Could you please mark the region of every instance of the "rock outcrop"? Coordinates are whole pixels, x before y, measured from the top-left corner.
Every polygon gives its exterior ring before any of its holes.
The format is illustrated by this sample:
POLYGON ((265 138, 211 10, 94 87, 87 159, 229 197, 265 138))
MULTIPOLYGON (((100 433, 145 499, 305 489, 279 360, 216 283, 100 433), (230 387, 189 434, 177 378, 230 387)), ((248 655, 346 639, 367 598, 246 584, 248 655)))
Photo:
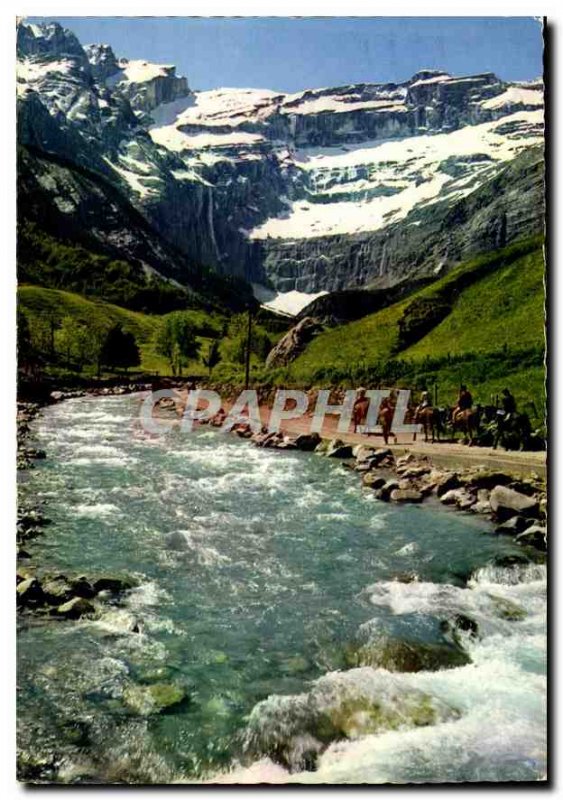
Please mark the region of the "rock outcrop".
POLYGON ((305 317, 286 333, 269 353, 266 360, 266 366, 271 367, 286 365, 295 359, 303 350, 316 334, 322 330, 322 326, 314 319, 309 317, 305 317))

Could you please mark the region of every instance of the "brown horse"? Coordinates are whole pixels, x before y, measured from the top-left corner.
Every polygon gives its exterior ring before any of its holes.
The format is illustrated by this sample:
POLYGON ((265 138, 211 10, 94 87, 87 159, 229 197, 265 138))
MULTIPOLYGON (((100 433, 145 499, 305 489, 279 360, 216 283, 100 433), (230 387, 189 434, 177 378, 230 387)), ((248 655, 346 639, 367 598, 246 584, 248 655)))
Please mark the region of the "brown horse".
POLYGON ((475 435, 479 432, 481 412, 479 408, 474 409, 472 408, 458 411, 452 414, 451 423, 453 433, 455 438, 455 432, 459 430, 463 432, 468 440, 468 444, 472 446, 475 435))
POLYGON ((419 410, 415 415, 414 422, 417 424, 422 424, 425 437, 425 442, 428 442, 428 435, 431 434, 431 442, 434 443, 436 439, 440 442, 440 434, 443 429, 439 409, 431 406, 427 406, 419 410))

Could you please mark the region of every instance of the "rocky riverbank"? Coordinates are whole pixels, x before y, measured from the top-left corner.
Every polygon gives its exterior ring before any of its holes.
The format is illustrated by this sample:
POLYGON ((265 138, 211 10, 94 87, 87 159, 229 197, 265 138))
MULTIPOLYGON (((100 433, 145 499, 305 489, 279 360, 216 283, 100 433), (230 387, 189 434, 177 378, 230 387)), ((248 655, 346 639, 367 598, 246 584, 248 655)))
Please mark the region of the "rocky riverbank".
POLYGON ((532 547, 545 553, 547 549, 547 488, 545 480, 534 474, 526 481, 504 472, 492 471, 482 467, 448 470, 436 468, 427 456, 404 455, 397 458, 389 448, 377 448, 362 444, 353 446, 338 439, 326 441, 317 434, 304 434, 292 437, 281 432, 253 434, 247 425, 238 425, 232 430, 240 437, 249 439, 255 446, 285 450, 297 449, 341 460, 344 466, 359 473, 364 486, 379 500, 392 503, 421 503, 431 499, 458 511, 479 514, 495 523, 495 534, 512 536, 519 545, 532 547))
MULTIPOLYGON (((89 578, 83 575, 69 576, 43 571, 33 558, 33 543, 51 522, 44 512, 43 503, 36 498, 24 502, 18 497, 16 541, 17 547, 16 581, 17 607, 19 612, 23 613, 74 619, 84 616, 93 617, 100 613, 100 605, 105 602, 116 603, 122 593, 135 586, 128 578, 100 575, 89 578)), ((102 397, 127 394, 152 389, 151 383, 130 383, 129 384, 53 391, 47 396, 39 394, 37 401, 17 401, 17 456, 18 484, 25 480, 26 471, 33 468, 35 462, 47 458, 46 451, 29 445, 30 424, 45 405, 73 398, 87 396, 102 397)))

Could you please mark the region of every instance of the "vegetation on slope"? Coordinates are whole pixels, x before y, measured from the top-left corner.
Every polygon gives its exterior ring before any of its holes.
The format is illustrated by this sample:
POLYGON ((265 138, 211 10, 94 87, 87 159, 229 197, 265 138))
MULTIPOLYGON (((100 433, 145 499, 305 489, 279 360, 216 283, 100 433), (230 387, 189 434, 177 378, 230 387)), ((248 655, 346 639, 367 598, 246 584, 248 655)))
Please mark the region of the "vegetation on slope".
POLYGON ((278 383, 288 382, 301 385, 339 384, 344 385, 394 385, 417 389, 438 387, 440 403, 452 403, 461 381, 469 384, 478 400, 486 404, 507 384, 512 388, 520 404, 535 403, 536 412, 530 407, 533 416, 542 418, 544 398, 544 262, 541 238, 535 237, 462 264, 439 281, 376 313, 319 335, 288 368, 276 370, 270 377, 278 383))
MULTIPOLYGON (((83 329, 89 341, 119 324, 124 332, 133 334, 140 353, 139 371, 152 374, 171 375, 171 361, 163 351, 161 333, 172 315, 159 316, 140 313, 98 300, 91 300, 75 293, 42 287, 25 285, 18 288, 18 309, 27 324, 32 345, 44 373, 55 375, 79 371, 86 375, 96 373, 95 359, 85 359, 85 363, 69 365, 60 345, 61 334, 71 330, 74 322, 77 333, 83 329)), ((193 309, 182 312, 192 328, 198 345, 194 350, 195 356, 182 361, 184 374, 207 376, 209 368, 206 364, 211 343, 217 342, 220 360, 215 363, 216 373, 240 374, 244 360, 244 346, 245 326, 241 315, 228 316, 222 313, 193 309)), ((252 361, 255 368, 262 362, 280 333, 270 331, 271 324, 267 315, 259 318, 253 327, 252 361)))

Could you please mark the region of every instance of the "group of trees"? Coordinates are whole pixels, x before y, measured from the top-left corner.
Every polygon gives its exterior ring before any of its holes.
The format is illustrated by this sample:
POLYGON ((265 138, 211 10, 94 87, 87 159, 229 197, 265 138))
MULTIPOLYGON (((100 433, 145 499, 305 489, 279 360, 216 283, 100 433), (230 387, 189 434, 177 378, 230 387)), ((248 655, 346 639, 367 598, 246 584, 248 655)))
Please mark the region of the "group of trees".
MULTIPOLYGON (((214 337, 207 345, 206 349, 202 352, 201 345, 197 338, 198 331, 187 314, 179 311, 166 315, 156 333, 155 346, 157 353, 165 357, 174 376, 179 376, 190 361, 199 358, 211 376, 213 369, 223 360, 239 365, 245 364, 249 339, 248 332, 248 316, 243 314, 233 316, 222 332, 221 340, 214 337)), ((250 343, 250 351, 261 360, 265 359, 272 345, 270 338, 266 332, 255 325, 251 328, 250 343)))
MULTIPOLYGON (((123 329, 121 323, 114 323, 109 320, 88 320, 69 315, 62 317, 47 312, 28 316, 21 308, 18 312, 18 353, 20 365, 24 370, 51 364, 79 373, 88 367, 99 376, 103 370, 115 372, 140 366, 141 360, 138 344, 133 333, 123 329)), ((191 361, 199 360, 211 375, 216 366, 223 360, 238 366, 245 365, 249 340, 251 353, 263 361, 271 348, 272 342, 266 331, 259 325, 252 325, 250 340, 247 315, 235 315, 220 328, 196 326, 189 312, 176 311, 159 318, 152 344, 155 353, 167 360, 172 376, 180 376, 191 361), (210 340, 204 344, 200 343, 202 335, 210 340)))
POLYGON ((118 371, 139 366, 141 362, 139 349, 135 337, 131 332, 125 331, 120 323, 88 323, 71 316, 66 316, 59 320, 53 317, 34 318, 30 321, 24 312, 18 310, 18 356, 20 365, 24 368, 33 368, 46 362, 59 363, 73 371, 80 372, 88 365, 93 366, 98 374, 105 368, 110 371, 118 371))

